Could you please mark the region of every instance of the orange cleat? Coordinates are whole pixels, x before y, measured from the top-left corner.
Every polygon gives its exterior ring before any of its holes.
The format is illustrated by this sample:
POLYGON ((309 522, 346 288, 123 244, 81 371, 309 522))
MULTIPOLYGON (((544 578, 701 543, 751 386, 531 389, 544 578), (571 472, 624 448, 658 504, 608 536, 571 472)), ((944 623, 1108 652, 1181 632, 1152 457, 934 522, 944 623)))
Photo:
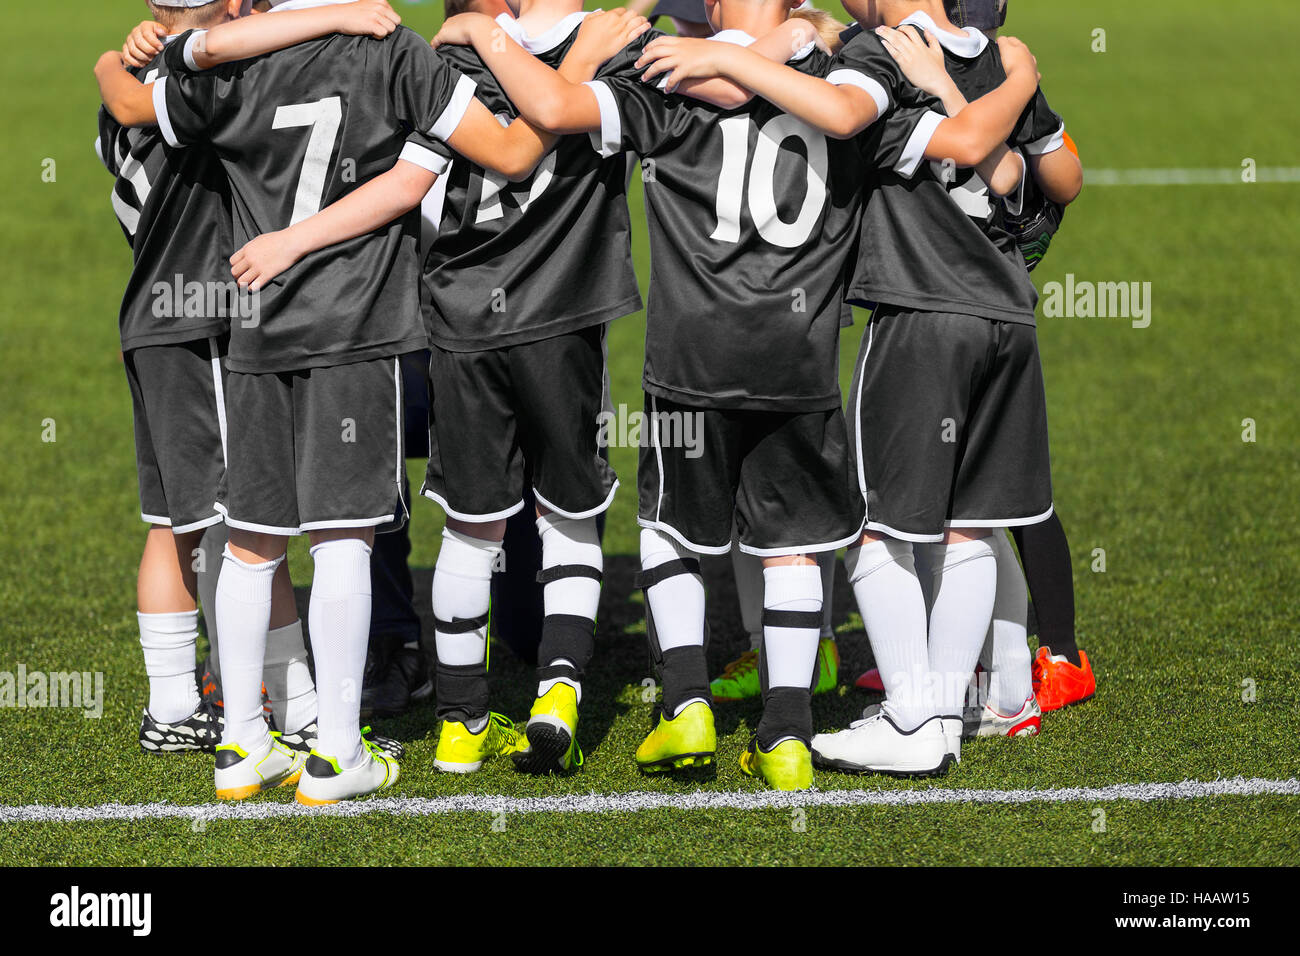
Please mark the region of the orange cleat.
POLYGON ((1032 686, 1040 707, 1045 712, 1086 701, 1094 695, 1096 690, 1096 680, 1089 660, 1085 652, 1080 651, 1081 666, 1072 665, 1064 656, 1052 655, 1048 647, 1039 647, 1032 666, 1032 686))

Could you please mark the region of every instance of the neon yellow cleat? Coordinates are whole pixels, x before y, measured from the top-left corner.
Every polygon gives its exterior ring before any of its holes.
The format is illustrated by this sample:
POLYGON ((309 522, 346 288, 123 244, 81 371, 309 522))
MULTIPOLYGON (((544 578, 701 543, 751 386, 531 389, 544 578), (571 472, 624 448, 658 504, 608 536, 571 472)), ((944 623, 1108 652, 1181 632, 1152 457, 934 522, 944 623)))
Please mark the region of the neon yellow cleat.
POLYGON ((758 745, 756 740, 752 741, 750 747, 740 758, 740 767, 744 773, 761 780, 774 790, 793 791, 810 789, 813 783, 813 769, 810 749, 800 740, 788 739, 778 744, 769 752, 764 752, 758 745))
POLYGON ((732 702, 747 699, 758 698, 761 694, 761 683, 758 651, 747 650, 736 659, 727 664, 722 675, 710 682, 710 691, 715 702, 732 702))
POLYGON ((838 674, 840 659, 837 641, 832 638, 820 639, 817 655, 817 678, 812 691, 815 694, 833 691, 838 686, 838 674))
POLYGON ((522 747, 511 754, 516 767, 522 771, 534 774, 563 773, 581 766, 585 760, 576 740, 576 731, 578 724, 578 702, 576 689, 568 683, 558 682, 534 702, 522 747))
POLYGON ((635 759, 644 772, 657 772, 712 764, 716 750, 716 736, 712 709, 701 700, 688 705, 671 721, 661 714, 657 725, 637 749, 635 759))
POLYGON ((524 746, 523 738, 510 720, 503 715, 494 712, 489 714, 486 726, 477 734, 471 732, 464 723, 448 720, 442 722, 434 763, 436 769, 454 773, 469 773, 479 770, 486 760, 494 756, 505 756, 513 753, 524 746))

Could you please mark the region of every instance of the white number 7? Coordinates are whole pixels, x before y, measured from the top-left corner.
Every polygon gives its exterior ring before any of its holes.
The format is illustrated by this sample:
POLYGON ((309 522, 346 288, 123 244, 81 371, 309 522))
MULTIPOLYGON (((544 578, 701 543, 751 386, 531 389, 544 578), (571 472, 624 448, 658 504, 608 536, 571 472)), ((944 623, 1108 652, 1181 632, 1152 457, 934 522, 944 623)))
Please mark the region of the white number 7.
POLYGON ((276 110, 272 129, 277 129, 312 126, 300 174, 290 226, 308 218, 320 210, 330 160, 341 121, 341 100, 337 95, 311 103, 282 106, 276 110))

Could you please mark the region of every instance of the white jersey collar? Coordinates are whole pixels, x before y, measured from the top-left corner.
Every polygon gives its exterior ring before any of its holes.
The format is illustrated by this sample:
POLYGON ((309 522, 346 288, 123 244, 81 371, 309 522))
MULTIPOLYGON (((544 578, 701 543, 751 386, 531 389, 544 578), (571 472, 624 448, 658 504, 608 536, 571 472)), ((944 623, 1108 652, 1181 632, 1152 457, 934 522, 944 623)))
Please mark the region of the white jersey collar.
MULTIPOLYGON (((756 38, 739 29, 728 29, 717 32, 706 39, 735 44, 747 47, 757 42, 756 38)), ((816 43, 810 43, 794 53, 786 62, 791 62, 801 60, 808 56, 816 47, 816 43)))
POLYGON ((495 20, 508 35, 526 51, 535 55, 547 52, 557 47, 569 37, 587 15, 589 11, 574 11, 538 36, 529 36, 514 18, 507 13, 500 14, 495 20))
POLYGON ((940 29, 929 15, 922 11, 917 11, 904 19, 899 26, 910 24, 919 27, 935 36, 943 48, 957 56, 966 59, 974 59, 982 53, 989 43, 988 38, 980 31, 972 27, 965 28, 964 37, 940 29))

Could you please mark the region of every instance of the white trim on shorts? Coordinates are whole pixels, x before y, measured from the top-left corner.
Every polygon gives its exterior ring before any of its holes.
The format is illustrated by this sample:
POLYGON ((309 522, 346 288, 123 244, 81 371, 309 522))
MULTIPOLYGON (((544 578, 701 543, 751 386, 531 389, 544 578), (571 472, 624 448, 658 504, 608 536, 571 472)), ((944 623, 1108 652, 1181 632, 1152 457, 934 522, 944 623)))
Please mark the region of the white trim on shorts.
MULTIPOLYGON (((660 520, 664 493, 665 473, 663 462, 662 450, 659 438, 659 418, 657 408, 657 396, 650 395, 651 406, 652 444, 654 449, 658 475, 657 497, 654 522, 658 524, 660 520)), ((685 543, 685 539, 681 540, 685 543)))
POLYGON ((1054 511, 1054 503, 1046 511, 1036 516, 1010 519, 993 519, 963 520, 953 519, 945 522, 945 528, 988 528, 993 529, 1025 526, 1040 523, 1050 518, 1054 511))
POLYGON ((532 488, 537 503, 554 513, 562 517, 574 520, 580 520, 596 516, 608 510, 612 505, 615 495, 621 482, 616 478, 605 500, 594 508, 581 512, 569 512, 562 509, 547 500, 537 491, 536 487, 532 488))
POLYGON ((374 527, 397 520, 397 514, 391 514, 373 518, 357 519, 336 519, 308 522, 303 523, 299 529, 299 535, 311 531, 344 528, 355 528, 374 527))
POLYGON ((224 505, 218 503, 213 507, 222 515, 227 526, 233 529, 289 537, 299 535, 302 531, 296 527, 289 528, 272 526, 238 520, 231 517, 224 505))
MULTIPOLYGON (((400 356, 395 356, 393 360, 394 364, 395 396, 395 441, 396 449, 395 480, 397 497, 404 514, 404 520, 409 521, 411 516, 409 506, 404 494, 405 460, 404 434, 405 422, 403 394, 403 381, 400 356)), ((395 512, 393 520, 398 520, 395 512)))
POLYGON ((228 438, 224 388, 221 373, 220 357, 216 337, 209 337, 209 342, 213 375, 214 393, 216 404, 218 424, 223 454, 223 466, 228 466, 228 438))
POLYGON ((738 540, 737 545, 741 552, 748 555, 760 557, 783 557, 836 551, 841 548, 850 546, 860 539, 862 532, 862 526, 851 535, 833 542, 795 547, 788 547, 764 549, 750 547, 738 540))
POLYGON ((716 556, 729 554, 731 550, 731 542, 719 547, 709 547, 696 544, 690 541, 676 529, 661 521, 656 520, 652 521, 638 516, 637 521, 638 525, 643 528, 660 532, 665 534, 677 541, 680 545, 697 554, 716 556))
POLYGON ((517 504, 498 512, 486 515, 473 515, 457 511, 451 507, 445 498, 430 489, 427 486, 421 489, 421 495, 436 503, 443 509, 447 516, 457 520, 472 523, 484 523, 509 518, 524 509, 526 502, 521 498, 517 504))
MULTIPOLYGON (((865 479, 865 470, 863 460, 863 443, 861 422, 865 373, 865 369, 874 340, 874 319, 875 315, 874 310, 867 324, 867 342, 858 371, 855 407, 853 411, 856 446, 855 463, 859 488, 864 504, 864 512, 869 518, 869 502, 865 479)), ((870 528, 872 523, 868 520, 864 526, 870 528)))
POLYGON ((864 526, 865 530, 885 535, 892 538, 913 543, 941 543, 944 537, 944 533, 932 534, 922 534, 903 532, 878 522, 867 521, 864 526))
POLYGON ((207 528, 225 521, 223 515, 218 512, 209 517, 178 527, 172 527, 173 534, 179 535, 207 528))

